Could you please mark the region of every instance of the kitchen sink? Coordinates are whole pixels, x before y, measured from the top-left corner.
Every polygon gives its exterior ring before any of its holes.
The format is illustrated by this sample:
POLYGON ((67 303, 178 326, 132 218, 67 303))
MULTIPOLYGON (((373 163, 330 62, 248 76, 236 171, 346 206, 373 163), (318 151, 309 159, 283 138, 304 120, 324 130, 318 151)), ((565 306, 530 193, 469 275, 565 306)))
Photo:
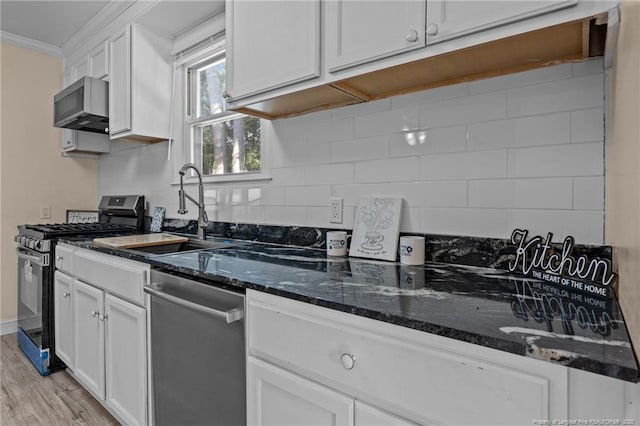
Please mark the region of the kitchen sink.
POLYGON ((234 246, 233 244, 219 241, 195 240, 195 239, 179 243, 175 243, 158 245, 129 248, 128 250, 136 252, 141 252, 149 254, 167 254, 206 249, 226 248, 234 246))

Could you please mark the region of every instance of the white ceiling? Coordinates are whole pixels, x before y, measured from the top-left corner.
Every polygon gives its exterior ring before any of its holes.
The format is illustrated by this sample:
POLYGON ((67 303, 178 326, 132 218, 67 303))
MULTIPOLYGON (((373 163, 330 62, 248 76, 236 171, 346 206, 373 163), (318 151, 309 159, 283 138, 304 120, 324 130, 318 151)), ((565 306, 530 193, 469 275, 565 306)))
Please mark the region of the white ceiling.
MULTIPOLYGON (((85 0, 63 1, 52 0, 44 1, 20 0, 0 0, 1 29, 3 33, 9 33, 60 48, 77 32, 111 2, 119 2, 123 0, 85 0)), ((173 37, 217 14, 224 11, 224 0, 162 0, 137 20, 141 23, 166 35, 173 37)))

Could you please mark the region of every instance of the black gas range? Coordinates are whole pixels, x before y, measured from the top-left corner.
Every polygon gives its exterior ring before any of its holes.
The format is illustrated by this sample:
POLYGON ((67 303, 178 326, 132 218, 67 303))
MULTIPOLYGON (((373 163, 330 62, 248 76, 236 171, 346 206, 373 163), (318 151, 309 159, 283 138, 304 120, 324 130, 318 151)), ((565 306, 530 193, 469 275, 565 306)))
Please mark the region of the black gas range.
POLYGON ((47 375, 55 371, 65 368, 64 364, 55 354, 54 327, 54 282, 55 262, 53 262, 56 242, 61 238, 82 236, 111 235, 144 231, 144 223, 145 203, 144 196, 136 195, 102 197, 98 207, 98 222, 94 223, 31 224, 19 225, 15 240, 18 244, 17 250, 18 262, 18 343, 22 350, 42 375, 47 375))

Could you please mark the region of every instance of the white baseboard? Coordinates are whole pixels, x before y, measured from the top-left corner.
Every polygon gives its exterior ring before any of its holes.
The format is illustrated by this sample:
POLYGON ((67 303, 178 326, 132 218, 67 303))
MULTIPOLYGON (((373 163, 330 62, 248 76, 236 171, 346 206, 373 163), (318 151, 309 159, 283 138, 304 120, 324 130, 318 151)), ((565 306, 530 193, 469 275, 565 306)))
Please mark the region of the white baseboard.
POLYGON ((17 318, 11 318, 13 319, 1 320, 0 323, 0 335, 15 333, 17 332, 17 318))

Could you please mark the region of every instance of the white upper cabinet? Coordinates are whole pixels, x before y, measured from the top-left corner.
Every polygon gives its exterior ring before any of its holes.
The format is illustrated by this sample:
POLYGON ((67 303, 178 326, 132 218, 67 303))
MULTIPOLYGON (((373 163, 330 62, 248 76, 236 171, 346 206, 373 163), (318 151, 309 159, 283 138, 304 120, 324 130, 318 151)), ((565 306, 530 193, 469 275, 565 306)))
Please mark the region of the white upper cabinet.
POLYGON ((172 74, 171 57, 172 41, 147 29, 136 23, 125 26, 123 30, 116 33, 109 40, 110 59, 109 76, 110 81, 109 90, 110 139, 124 138, 146 142, 156 142, 169 139, 170 106, 171 102, 171 78, 172 74))
POLYGON ((111 37, 109 44, 111 56, 109 94, 109 118, 110 132, 112 136, 131 129, 131 48, 131 26, 127 26, 124 30, 111 37))
POLYGON ((228 0, 226 4, 226 42, 227 46, 226 61, 226 90, 229 95, 229 100, 233 101, 295 83, 315 78, 320 75, 320 0, 294 1, 234 1, 228 0))
POLYGON ((326 4, 326 24, 325 28, 328 70, 331 72, 425 46, 425 1, 383 1, 367 2, 360 0, 328 0, 326 4))
POLYGON ((71 71, 72 80, 71 83, 85 76, 89 75, 89 67, 88 58, 83 58, 80 62, 72 66, 71 71))
POLYGON ((501 1, 445 0, 430 0, 426 2, 427 8, 427 24, 426 28, 427 44, 430 45, 457 37, 485 30, 502 25, 526 19, 576 5, 578 0, 530 0, 526 1, 516 0, 501 1))
POLYGON ((99 44, 96 48, 91 51, 88 56, 88 72, 90 76, 96 78, 103 79, 108 76, 109 68, 108 41, 103 41, 105 42, 99 44))

